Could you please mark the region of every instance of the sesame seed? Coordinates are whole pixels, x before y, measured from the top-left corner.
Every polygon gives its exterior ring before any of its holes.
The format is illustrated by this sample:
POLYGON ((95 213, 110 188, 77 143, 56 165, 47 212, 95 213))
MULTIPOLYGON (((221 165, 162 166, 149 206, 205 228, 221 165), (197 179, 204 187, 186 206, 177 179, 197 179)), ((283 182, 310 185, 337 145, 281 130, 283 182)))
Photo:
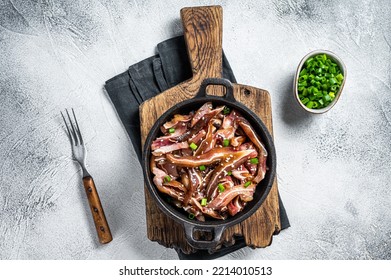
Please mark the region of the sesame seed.
POLYGON ((199 156, 195 157, 198 159, 201 157, 199 156))

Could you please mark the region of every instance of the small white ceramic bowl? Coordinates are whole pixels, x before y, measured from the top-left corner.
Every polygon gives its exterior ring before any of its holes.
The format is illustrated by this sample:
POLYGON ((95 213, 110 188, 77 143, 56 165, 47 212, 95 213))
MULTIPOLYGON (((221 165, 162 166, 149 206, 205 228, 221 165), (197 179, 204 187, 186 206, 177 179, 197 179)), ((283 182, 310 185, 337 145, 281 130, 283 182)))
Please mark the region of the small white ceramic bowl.
POLYGON ((347 75, 346 67, 342 60, 338 56, 332 52, 325 50, 316 50, 309 53, 303 57, 298 66, 297 69, 294 80, 294 95, 296 100, 301 107, 308 112, 316 114, 321 114, 326 112, 334 106, 338 100, 343 90, 347 75), (300 101, 298 93, 298 80, 300 72, 305 62, 311 57, 318 55, 319 54, 325 54, 334 60, 340 68, 344 77, 343 81, 339 90, 336 94, 334 99, 327 107, 319 109, 311 109, 307 107, 300 101))

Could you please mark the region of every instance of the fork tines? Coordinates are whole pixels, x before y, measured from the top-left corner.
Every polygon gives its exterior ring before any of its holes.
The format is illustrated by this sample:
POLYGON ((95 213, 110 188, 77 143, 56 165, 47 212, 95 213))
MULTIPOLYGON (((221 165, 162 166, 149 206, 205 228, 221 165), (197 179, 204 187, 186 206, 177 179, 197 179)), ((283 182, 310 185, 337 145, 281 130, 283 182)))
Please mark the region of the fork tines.
POLYGON ((69 126, 67 121, 62 112, 60 112, 65 123, 68 133, 70 140, 72 145, 82 145, 84 144, 83 140, 79 127, 73 108, 72 107, 72 112, 74 121, 72 121, 72 119, 67 109, 66 108, 66 112, 70 126, 69 126), (74 124, 75 122, 75 126, 74 124))

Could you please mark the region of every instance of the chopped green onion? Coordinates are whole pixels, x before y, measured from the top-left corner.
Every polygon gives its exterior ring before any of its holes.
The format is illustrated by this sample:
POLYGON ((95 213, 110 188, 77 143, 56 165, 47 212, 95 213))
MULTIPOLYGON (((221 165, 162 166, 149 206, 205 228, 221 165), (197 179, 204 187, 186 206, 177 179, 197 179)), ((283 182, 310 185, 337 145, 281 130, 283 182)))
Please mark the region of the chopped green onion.
POLYGON ((199 170, 202 171, 204 171, 206 169, 205 165, 201 165, 200 167, 199 165, 199 170))
POLYGON ((225 188, 220 182, 218 185, 218 188, 219 192, 224 192, 225 188))
POLYGON ((230 113, 230 108, 226 106, 225 106, 223 110, 223 114, 226 115, 230 113))
POLYGON ((259 162, 258 158, 251 158, 250 161, 251 164, 258 164, 259 162))
POLYGON ((168 175, 164 177, 164 181, 166 182, 170 182, 171 181, 171 177, 168 175))
POLYGON ((335 98, 342 85, 344 78, 340 67, 332 58, 325 54, 319 54, 308 59, 304 64, 299 74, 297 86, 299 101, 308 108, 313 109, 319 109, 327 107, 335 98))
POLYGON ((331 99, 330 95, 325 94, 327 95, 323 96, 323 100, 324 102, 328 102, 332 100, 331 99))
POLYGON ((302 99, 301 101, 304 105, 308 103, 309 101, 309 99, 307 98, 302 99))
POLYGON ((199 147, 194 143, 192 142, 189 146, 192 150, 195 150, 199 147))
POLYGON ((343 80, 343 76, 340 72, 339 74, 334 77, 339 81, 342 81, 343 80))
POLYGON ((224 147, 228 147, 230 143, 230 140, 228 139, 224 139, 223 141, 223 145, 224 147))
POLYGON ((244 185, 244 187, 248 187, 251 183, 251 181, 247 181, 244 185))
POLYGON ((175 132, 175 128, 171 128, 167 131, 169 131, 170 134, 171 132, 171 134, 175 132))
POLYGON ((233 175, 232 174, 232 171, 228 171, 227 174, 229 176, 233 175))
POLYGON ((188 217, 189 219, 193 220, 195 217, 196 216, 192 213, 190 213, 188 217))
POLYGON ((207 198, 203 198, 201 201, 201 206, 206 206, 207 204, 207 198))

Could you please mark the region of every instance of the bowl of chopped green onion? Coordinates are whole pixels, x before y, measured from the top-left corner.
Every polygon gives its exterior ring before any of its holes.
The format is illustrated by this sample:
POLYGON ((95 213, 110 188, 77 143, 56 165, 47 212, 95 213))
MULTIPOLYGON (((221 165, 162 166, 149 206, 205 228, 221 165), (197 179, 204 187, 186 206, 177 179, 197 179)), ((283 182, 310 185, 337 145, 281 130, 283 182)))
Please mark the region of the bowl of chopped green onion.
POLYGON ((329 110, 336 104, 340 96, 344 86, 346 78, 346 67, 340 58, 335 54, 329 51, 323 50, 315 50, 306 55, 301 61, 297 69, 294 81, 294 91, 295 97, 301 107, 309 112, 318 114, 327 112, 329 110))

